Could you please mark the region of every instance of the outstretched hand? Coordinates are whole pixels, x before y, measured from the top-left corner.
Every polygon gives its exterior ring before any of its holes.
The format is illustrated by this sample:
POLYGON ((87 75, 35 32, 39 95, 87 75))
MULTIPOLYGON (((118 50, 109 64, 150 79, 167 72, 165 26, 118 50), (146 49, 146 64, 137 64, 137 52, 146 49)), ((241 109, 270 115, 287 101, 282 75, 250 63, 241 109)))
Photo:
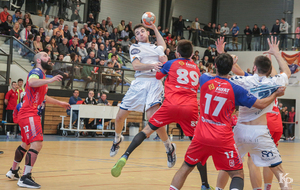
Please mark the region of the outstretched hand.
POLYGON ((150 21, 150 25, 148 25, 143 22, 143 25, 147 28, 154 30, 156 27, 152 21, 150 21))
POLYGON ((276 92, 275 92, 277 97, 283 96, 285 92, 286 87, 282 86, 278 88, 276 92))
POLYGON ((273 38, 275 37, 271 36, 271 42, 269 37, 267 40, 269 45, 269 49, 270 48, 267 52, 262 53, 265 54, 275 55, 277 53, 279 53, 279 46, 280 42, 281 41, 277 40, 277 37, 273 38))
POLYGON ((225 49, 226 42, 224 42, 224 37, 220 37, 220 39, 219 37, 215 43, 217 51, 219 54, 225 53, 224 49, 225 49))
POLYGON ((50 79, 49 78, 50 83, 57 81, 61 81, 63 77, 62 75, 57 75, 55 76, 50 79))

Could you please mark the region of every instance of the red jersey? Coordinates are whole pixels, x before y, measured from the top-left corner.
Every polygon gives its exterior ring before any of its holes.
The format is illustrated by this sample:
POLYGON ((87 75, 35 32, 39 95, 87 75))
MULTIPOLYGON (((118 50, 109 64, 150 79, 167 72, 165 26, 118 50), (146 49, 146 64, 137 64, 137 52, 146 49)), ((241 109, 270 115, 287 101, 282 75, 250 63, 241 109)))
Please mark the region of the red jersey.
POLYGON ((254 104, 257 99, 245 89, 239 86, 234 84, 226 78, 222 78, 218 76, 214 77, 208 74, 203 74, 200 78, 201 95, 200 96, 200 116, 195 132, 195 138, 197 138, 200 143, 210 146, 221 147, 230 144, 234 144, 234 141, 231 123, 231 116, 236 106, 240 105, 250 107, 254 104))
POLYGON ((18 96, 18 92, 17 91, 13 91, 12 89, 8 91, 5 96, 5 99, 8 100, 8 104, 7 105, 6 110, 14 110, 17 105, 18 96))
POLYGON ((199 88, 199 83, 200 71, 196 64, 192 60, 183 58, 179 58, 177 59, 171 60, 165 63, 162 68, 161 71, 156 74, 156 78, 159 79, 168 74, 168 76, 165 82, 165 98, 164 102, 179 105, 197 104, 197 92, 199 88))
POLYGON ((39 87, 33 88, 35 87, 30 87, 28 82, 31 77, 37 78, 40 79, 45 79, 46 77, 42 70, 38 68, 34 68, 36 69, 31 70, 28 75, 26 85, 25 93, 26 93, 23 99, 23 105, 18 114, 18 118, 19 120, 25 118, 41 115, 43 110, 44 110, 45 104, 45 97, 47 93, 48 89, 48 85, 44 85, 39 87))
POLYGON ((231 123, 232 127, 236 126, 237 122, 238 119, 236 115, 233 115, 231 118, 231 123))

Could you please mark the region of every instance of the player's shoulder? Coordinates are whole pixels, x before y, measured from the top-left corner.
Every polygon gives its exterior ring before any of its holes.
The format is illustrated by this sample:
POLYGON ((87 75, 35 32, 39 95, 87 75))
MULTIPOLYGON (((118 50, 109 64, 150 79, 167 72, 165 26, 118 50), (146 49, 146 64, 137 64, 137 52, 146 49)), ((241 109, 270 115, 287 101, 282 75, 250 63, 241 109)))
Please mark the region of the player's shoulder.
POLYGON ((42 70, 38 68, 36 68, 32 69, 29 73, 29 75, 34 74, 40 75, 43 74, 42 70))

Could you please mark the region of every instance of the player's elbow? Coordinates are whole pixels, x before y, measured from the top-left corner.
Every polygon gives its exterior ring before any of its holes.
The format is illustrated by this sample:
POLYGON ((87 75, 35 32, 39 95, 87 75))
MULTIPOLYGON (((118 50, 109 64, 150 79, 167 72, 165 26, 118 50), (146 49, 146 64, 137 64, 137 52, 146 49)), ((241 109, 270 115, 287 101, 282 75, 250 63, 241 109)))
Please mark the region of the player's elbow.
POLYGON ((253 107, 257 108, 258 109, 263 109, 268 106, 263 102, 264 101, 258 100, 254 103, 253 107))

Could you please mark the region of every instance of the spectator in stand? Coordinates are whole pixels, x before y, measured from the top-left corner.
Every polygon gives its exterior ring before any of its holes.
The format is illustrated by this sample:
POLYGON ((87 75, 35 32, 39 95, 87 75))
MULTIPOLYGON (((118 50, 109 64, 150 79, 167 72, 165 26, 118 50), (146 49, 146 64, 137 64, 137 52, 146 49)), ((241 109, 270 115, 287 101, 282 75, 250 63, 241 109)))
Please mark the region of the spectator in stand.
MULTIPOLYGON (((292 124, 288 124, 289 127, 288 128, 289 135, 288 136, 288 140, 294 140, 295 136, 294 135, 294 128, 295 124, 293 123, 292 124)), ((288 122, 296 122, 295 121, 295 108, 293 107, 292 106, 291 110, 288 115, 288 122)))
MULTIPOLYGON (((193 36, 192 37, 192 42, 194 46, 197 46, 198 40, 200 43, 199 33, 200 29, 200 25, 198 21, 198 18, 195 18, 195 21, 192 22, 191 28, 193 36)), ((164 32, 167 34, 167 31, 164 32)))
POLYGON ((227 23, 226 21, 220 31, 221 35, 224 35, 224 39, 225 43, 227 40, 226 35, 229 35, 230 30, 228 26, 227 27, 227 23))
POLYGON ((94 49, 97 51, 99 50, 99 47, 97 43, 96 38, 93 38, 91 42, 88 43, 87 48, 90 48, 94 43, 95 45, 94 49))
POLYGON ((56 57, 58 57, 59 53, 58 50, 58 46, 57 46, 55 38, 51 38, 50 43, 50 44, 52 48, 53 55, 56 57))
POLYGON ((125 38, 120 42, 122 43, 120 43, 124 52, 129 53, 129 49, 131 44, 132 44, 129 40, 129 39, 126 35, 125 38))
POLYGON ((90 9, 90 11, 93 15, 94 19, 95 19, 93 23, 99 22, 98 21, 98 16, 100 12, 101 8, 100 7, 100 0, 91 0, 90 9))
POLYGON ((283 18, 281 19, 280 30, 280 34, 281 38, 280 36, 281 42, 281 50, 287 50, 287 36, 289 25, 285 20, 285 18, 283 18))
POLYGON ((78 36, 77 27, 73 27, 73 29, 70 33, 71 37, 78 36))
POLYGON ((63 26, 62 28, 64 28, 64 19, 59 19, 59 24, 63 26))
POLYGON ((119 40, 120 36, 118 32, 118 30, 119 29, 115 28, 114 27, 113 32, 112 34, 111 32, 110 39, 117 42, 119 40))
POLYGON ((65 26, 64 24, 63 35, 63 36, 69 40, 72 39, 72 36, 69 30, 69 28, 67 24, 65 26))
POLYGON ((125 20, 121 20, 121 21, 118 26, 118 31, 120 34, 122 30, 123 31, 125 28, 125 20))
POLYGON ((99 103, 101 104, 108 105, 106 106, 111 106, 111 105, 107 100, 107 95, 104 93, 102 93, 100 98, 98 100, 98 105, 99 103))
MULTIPOLYGON (((116 52, 116 47, 112 47, 111 53, 108 54, 108 59, 111 59, 112 55, 116 54, 114 55, 116 55, 117 51, 116 52)), ((120 64, 124 64, 123 63, 120 57, 118 55, 117 60, 120 64)))
POLYGON ((6 5, 5 7, 4 5, 3 10, 0 14, 0 21, 1 19, 2 23, 5 23, 7 19, 7 16, 10 15, 7 11, 8 11, 8 9, 6 5))
POLYGON ((39 35, 41 38, 41 42, 44 42, 45 40, 45 36, 44 29, 45 28, 41 27, 40 26, 39 31, 37 35, 39 35))
MULTIPOLYGON (((73 96, 70 97, 69 102, 70 105, 74 105, 77 104, 78 101, 82 101, 82 100, 79 96, 79 91, 80 90, 77 89, 73 90, 73 96)), ((77 126, 78 114, 78 110, 74 110, 73 112, 72 110, 72 125, 75 122, 74 126, 77 126)), ((67 114, 68 115, 70 116, 71 112, 70 113, 70 108, 66 110, 67 114)))
POLYGON ((232 46, 233 50, 235 50, 234 48, 234 44, 236 47, 236 51, 238 51, 238 41, 239 27, 238 28, 237 23, 234 23, 231 29, 230 30, 232 33, 232 46))
POLYGON ((73 44, 69 46, 69 53, 74 53, 78 55, 79 54, 78 51, 77 47, 78 43, 78 40, 77 39, 73 39, 73 44))
POLYGON ((176 42, 175 40, 172 40, 169 46, 170 51, 172 52, 176 52, 176 47, 177 49, 176 42))
POLYGON ((276 36, 279 41, 280 27, 280 20, 278 19, 276 19, 276 23, 273 25, 270 35, 274 35, 275 38, 276 36))
POLYGON ((67 48, 68 39, 64 38, 62 43, 58 45, 58 50, 59 54, 61 54, 65 56, 70 54, 69 51, 68 46, 67 48))
POLYGON ((79 55, 83 58, 81 59, 85 59, 86 56, 88 56, 87 50, 86 49, 84 43, 81 43, 79 47, 77 47, 78 56, 79 55))
POLYGON ((107 40, 105 42, 105 49, 109 54, 111 51, 111 47, 110 42, 111 41, 107 40))
POLYGON ((244 33, 246 36, 247 49, 250 51, 251 51, 251 46, 252 36, 252 32, 250 28, 249 29, 249 25, 248 24, 244 30, 244 33))
POLYGON ((48 29, 48 27, 50 23, 49 19, 50 19, 49 15, 45 15, 45 20, 43 22, 42 26, 44 29, 48 29))
POLYGON ((108 32, 105 32, 105 36, 102 38, 106 41, 111 41, 110 37, 108 32))
MULTIPOLYGON (((62 43, 62 37, 60 33, 61 32, 56 32, 56 35, 51 38, 54 38, 56 42, 56 44, 58 44, 58 45, 62 43)), ((66 40, 67 40, 67 39, 66 38, 66 40)))
POLYGON ((45 35, 50 37, 50 39, 53 35, 53 24, 50 23, 45 32, 45 35))
POLYGON ((79 14, 77 9, 76 8, 71 16, 71 21, 78 20, 76 21, 81 22, 81 18, 79 14))
POLYGON ((82 40, 85 35, 86 37, 85 33, 85 29, 83 28, 81 28, 79 33, 78 34, 79 39, 82 40))
POLYGON ((13 23, 16 23, 17 22, 20 17, 21 19, 20 14, 21 13, 20 10, 16 10, 14 15, 12 16, 13 20, 12 18, 13 23))
POLYGON ((111 41, 110 44, 111 49, 114 47, 116 47, 116 45, 115 41, 111 41))
POLYGON ((217 24, 219 25, 215 28, 215 33, 221 35, 221 24, 217 24))
POLYGON ((60 33, 63 39, 64 37, 63 25, 59 25, 56 29, 53 30, 53 35, 55 36, 57 32, 61 32, 60 33))
POLYGON ((51 60, 54 60, 58 57, 55 57, 52 50, 52 46, 50 44, 46 45, 46 47, 44 48, 44 52, 46 52, 49 56, 51 60))
POLYGON ((129 30, 128 26, 125 26, 125 29, 121 31, 121 37, 122 39, 126 37, 124 36, 128 36, 129 38, 129 30))
POLYGON ((86 64, 89 66, 83 66, 81 75, 82 79, 86 81, 85 89, 87 89, 88 84, 92 81, 93 81, 94 67, 90 66, 92 62, 92 60, 93 59, 89 58, 86 60, 86 64))
POLYGON ((97 44, 93 42, 92 43, 91 41, 90 46, 89 48, 88 46, 87 53, 90 54, 90 52, 94 52, 95 57, 97 57, 98 53, 97 55, 98 51, 99 50, 95 50, 97 49, 95 48, 97 44))
POLYGON ((111 20, 110 22, 109 20, 108 25, 106 25, 107 33, 108 31, 109 35, 112 33, 114 28, 113 29, 113 24, 111 20))
MULTIPOLYGON (((11 84, 12 86, 11 90, 6 93, 4 102, 6 106, 6 119, 7 123, 13 123, 13 111, 17 105, 18 96, 17 89, 17 84, 14 80, 11 84)), ((10 132, 13 133, 14 131, 14 127, 10 127, 10 132)))
POLYGON ((170 45, 173 39, 171 35, 171 34, 170 32, 166 38, 168 44, 170 45))
POLYGON ((100 29, 104 32, 107 31, 106 26, 106 21, 107 20, 103 19, 100 25, 100 29))
MULTIPOLYGON (((65 88, 65 81, 67 78, 71 78, 69 76, 69 72, 68 74, 67 69, 66 63, 58 62, 55 62, 53 66, 52 75, 54 76, 59 75, 63 76, 62 81, 61 89, 65 88)), ((57 60, 59 61, 63 61, 64 57, 62 54, 57 57, 57 60)))
POLYGON ((175 52, 171 52, 169 48, 168 47, 165 51, 165 55, 169 58, 167 59, 170 60, 176 59, 175 52))
POLYGON ((90 13, 88 18, 87 19, 87 24, 96 23, 94 18, 93 13, 90 13))
POLYGON ((298 24, 298 26, 295 31, 296 34, 295 38, 296 37, 294 46, 296 51, 298 51, 300 46, 300 24, 298 24))
POLYGON ((78 30, 78 20, 74 20, 73 22, 73 26, 71 27, 70 31, 73 31, 74 26, 76 29, 77 27, 77 32, 78 30))
POLYGON ((2 27, 4 32, 1 32, 6 35, 10 35, 10 31, 12 30, 14 22, 13 24, 12 20, 12 16, 10 15, 8 15, 6 20, 3 24, 2 22, 2 27))
MULTIPOLYGON (((21 33, 20 28, 18 21, 14 26, 12 30, 11 28, 10 35, 15 37, 19 40, 21 40, 20 31, 21 33)), ((13 42, 13 46, 19 50, 22 46, 15 40, 13 42)))
POLYGON ((96 30, 96 33, 100 32, 98 31, 103 31, 101 28, 101 24, 99 22, 95 24, 97 25, 93 28, 96 30))
MULTIPOLYGON (((73 42, 76 38, 77 42, 79 41, 79 39, 77 35, 76 34, 71 40, 70 39, 68 43, 70 47, 72 44, 73 46, 73 42)), ((77 47, 79 47, 79 43, 78 42, 76 46, 77 47)))
POLYGON ((262 47, 263 45, 262 50, 265 51, 266 51, 268 47, 268 43, 267 40, 269 36, 269 31, 267 27, 266 27, 264 23, 261 28, 261 32, 260 34, 262 37, 262 47))
POLYGON ((280 111, 281 112, 283 108, 283 104, 281 103, 279 103, 278 106, 278 108, 280 111))
POLYGON ((95 29, 92 29, 92 33, 88 36, 88 40, 90 43, 93 39, 93 38, 97 39, 97 34, 95 29))
POLYGON ((247 73, 252 75, 254 73, 252 73, 250 68, 247 68, 247 73))
POLYGON ((254 47, 255 51, 260 51, 260 37, 261 39, 260 34, 260 30, 257 25, 256 23, 253 28, 252 32, 254 36, 254 47))
POLYGON ((99 31, 97 37, 97 39, 102 38, 100 39, 104 42, 103 32, 101 31, 99 31))
POLYGON ((36 39, 33 43, 34 47, 34 51, 37 53, 41 52, 42 50, 43 52, 43 45, 41 41, 41 37, 40 36, 36 36, 36 39))
POLYGON ((212 48, 211 52, 211 56, 209 62, 214 63, 215 58, 218 56, 218 53, 215 48, 212 48))
POLYGON ((57 28, 57 26, 58 28, 60 24, 59 23, 59 18, 56 16, 55 16, 53 21, 51 22, 50 22, 53 26, 53 30, 57 28))
POLYGON ((204 61, 204 60, 206 56, 210 59, 207 60, 211 59, 211 55, 212 57, 211 53, 212 49, 211 51, 212 47, 211 46, 207 46, 209 47, 205 50, 202 60, 204 61))
MULTIPOLYGON (((23 20, 24 25, 23 23, 24 27, 26 27, 27 25, 31 25, 32 29, 35 28, 35 26, 33 26, 30 22, 29 18, 27 18, 23 20)), ((32 30, 32 31, 33 31, 34 30, 32 30)))
POLYGON ((100 60, 104 59, 102 60, 108 60, 108 53, 105 49, 105 48, 104 44, 101 44, 97 54, 97 56, 100 60))
POLYGON ((24 43, 28 38, 29 35, 32 34, 31 31, 31 25, 27 25, 27 27, 22 30, 20 34, 21 38, 21 39, 24 43))
POLYGON ((133 31, 132 22, 133 21, 129 21, 129 22, 126 26, 128 27, 129 35, 130 40, 133 36, 135 36, 133 31))
POLYGON ((18 87, 16 91, 17 91, 18 95, 17 105, 19 102, 20 104, 21 98, 21 93, 24 92, 25 92, 25 90, 23 86, 23 80, 24 79, 20 78, 19 77, 17 85, 18 87))
POLYGON ((84 36, 83 39, 79 40, 79 44, 82 43, 86 44, 85 45, 86 50, 87 49, 88 43, 88 37, 86 36, 84 36))
MULTIPOLYGON (((27 39, 24 43, 27 47, 33 51, 34 51, 34 47, 33 42, 34 36, 31 34, 29 34, 27 39)), ((26 49, 23 55, 24 56, 31 62, 33 61, 34 54, 31 52, 27 50, 26 49)))
POLYGON ((177 36, 183 37, 183 30, 186 29, 187 29, 187 28, 184 23, 184 21, 182 17, 182 15, 180 15, 178 20, 174 23, 175 31, 177 36))
POLYGON ((203 65, 206 67, 210 66, 209 65, 209 57, 207 56, 205 56, 203 61, 203 65))
MULTIPOLYGON (((33 27, 33 24, 30 13, 26 13, 24 16, 24 24, 25 22, 27 26, 27 23, 26 19, 27 19, 29 20, 28 24, 32 25, 33 27)), ((35 28, 34 26, 33 28, 35 28)))
POLYGON ((23 24, 23 20, 24 19, 20 18, 19 17, 18 22, 20 26, 20 30, 21 32, 24 28, 23 24))
POLYGON ((95 53, 92 51, 91 51, 88 56, 84 57, 86 58, 82 60, 82 63, 86 63, 87 61, 87 59, 91 59, 91 64, 94 65, 95 65, 100 62, 100 59, 95 57, 95 53), (97 63, 96 61, 97 59, 97 63))

